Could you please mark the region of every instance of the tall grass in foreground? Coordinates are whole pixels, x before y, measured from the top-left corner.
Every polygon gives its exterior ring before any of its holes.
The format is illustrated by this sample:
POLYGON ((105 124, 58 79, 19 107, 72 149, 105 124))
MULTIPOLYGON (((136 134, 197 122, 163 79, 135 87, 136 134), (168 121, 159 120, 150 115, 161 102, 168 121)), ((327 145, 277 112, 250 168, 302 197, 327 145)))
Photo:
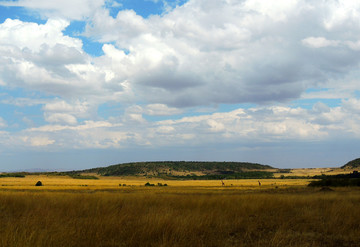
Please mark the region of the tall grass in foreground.
POLYGON ((250 193, 227 191, 220 193, 205 192, 193 193, 184 189, 174 190, 159 190, 155 188, 150 190, 138 190, 118 192, 98 192, 94 193, 82 192, 73 193, 55 192, 0 192, 0 246, 153 246, 338 246, 360 246, 360 191, 339 193, 335 192, 325 193, 303 190, 296 192, 254 192, 250 193))

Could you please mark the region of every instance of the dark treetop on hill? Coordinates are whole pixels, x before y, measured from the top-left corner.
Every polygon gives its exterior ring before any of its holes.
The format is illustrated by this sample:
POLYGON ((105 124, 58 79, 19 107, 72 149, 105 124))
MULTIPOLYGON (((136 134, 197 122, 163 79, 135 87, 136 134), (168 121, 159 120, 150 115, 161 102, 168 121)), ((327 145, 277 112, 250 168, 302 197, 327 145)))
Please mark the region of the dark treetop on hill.
POLYGON ((355 159, 347 163, 340 168, 344 168, 342 169, 346 168, 356 168, 360 167, 360 158, 356 158, 358 159, 355 159))

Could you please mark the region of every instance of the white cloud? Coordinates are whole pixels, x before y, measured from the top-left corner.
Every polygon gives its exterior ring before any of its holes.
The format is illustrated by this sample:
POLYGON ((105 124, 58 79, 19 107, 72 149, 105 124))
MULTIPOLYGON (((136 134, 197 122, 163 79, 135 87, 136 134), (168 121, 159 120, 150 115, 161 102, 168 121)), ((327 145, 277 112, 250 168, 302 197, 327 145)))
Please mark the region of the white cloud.
MULTIPOLYGON (((92 102, 92 108, 107 101, 117 101, 137 103, 140 99, 149 104, 158 104, 176 108, 223 103, 256 103, 285 102, 299 97, 307 89, 330 81, 334 76, 338 78, 345 77, 358 67, 359 57, 356 50, 358 37, 347 30, 345 23, 344 29, 325 37, 313 34, 327 32, 324 23, 338 10, 321 2, 299 0, 287 1, 277 1, 275 5, 253 0, 244 2, 191 0, 183 6, 177 7, 162 16, 151 16, 146 19, 138 15, 132 10, 121 10, 115 18, 111 17, 108 10, 101 7, 103 3, 99 2, 84 12, 91 12, 85 34, 102 42, 114 42, 115 45, 103 44, 104 55, 97 58, 90 58, 82 49, 82 41, 65 35, 61 32, 70 23, 61 19, 51 19, 45 24, 41 25, 9 19, 0 25, 0 52, 2 56, 0 60, 0 81, 7 86, 24 87, 54 95, 70 102, 80 98, 92 102), (324 48, 318 50, 310 49, 311 47, 324 48), (299 31, 297 27, 306 27, 299 31)), ((33 7, 40 5, 40 1, 22 1, 15 3, 33 7)), ((54 8, 58 3, 44 5, 43 10, 54 8)), ((337 7, 347 9, 348 3, 337 7)), ((74 2, 81 5, 87 1, 74 2)), ((351 18, 356 19, 355 13, 351 18)))
POLYGON ((50 145, 54 143, 56 141, 49 139, 49 137, 44 136, 30 137, 26 136, 22 138, 22 139, 26 144, 35 147, 41 147, 50 145))
POLYGON ((339 41, 329 40, 323 37, 309 37, 307 38, 302 40, 302 43, 311 47, 318 48, 326 47, 331 46, 335 46, 339 45, 339 41))
POLYGON ((104 46, 104 56, 102 62, 112 66, 114 77, 126 80, 133 93, 151 103, 156 103, 179 107, 206 105, 213 103, 240 103, 244 102, 263 103, 292 100, 299 97, 306 88, 315 87, 321 82, 328 82, 333 76, 344 77, 356 68, 359 61, 356 51, 358 37, 345 29, 336 33, 331 33, 328 38, 312 35, 316 33, 326 33, 327 29, 324 24, 334 14, 335 8, 327 6, 325 2, 309 1, 279 1, 269 4, 262 1, 213 1, 193 0, 180 7, 175 8, 162 16, 152 16, 146 19, 129 10, 119 12, 116 18, 112 18, 105 9, 98 12, 86 29, 86 36, 95 37, 100 41, 115 42, 116 46, 104 46), (312 47, 324 49, 315 52, 312 47))
POLYGON ((332 31, 339 30, 345 26, 349 27, 350 26, 358 26, 358 22, 360 18, 360 4, 358 1, 346 0, 332 0, 324 2, 326 5, 327 15, 324 21, 324 25, 326 29, 332 31))
POLYGON ((288 17, 289 19, 289 15, 294 9, 299 8, 298 3, 303 1, 293 0, 283 0, 271 1, 253 0, 249 0, 244 2, 244 6, 245 10, 249 11, 253 11, 265 16, 267 16, 273 20, 278 21, 285 21, 288 17))
POLYGON ((54 123, 61 123, 68 124, 72 125, 77 123, 77 118, 70 114, 58 113, 53 113, 51 114, 45 114, 45 119, 47 122, 54 123))
POLYGON ((7 49, 16 48, 21 49, 19 50, 28 49, 34 52, 38 52, 42 49, 43 50, 48 48, 46 47, 52 48, 57 45, 61 45, 67 47, 71 47, 81 51, 82 41, 78 39, 63 35, 62 32, 69 24, 69 22, 65 20, 61 19, 50 19, 44 24, 39 24, 28 22, 23 22, 19 20, 6 19, 4 23, 0 24, 0 44, 2 47, 7 49))
MULTIPOLYGON (((128 147, 134 145, 149 145, 153 147, 190 145, 195 146, 207 144, 234 143, 238 145, 247 146, 253 143, 267 142, 271 143, 291 141, 318 141, 335 140, 340 137, 355 138, 360 137, 360 117, 357 99, 345 101, 338 107, 330 107, 322 103, 316 104, 313 109, 293 108, 283 106, 261 107, 246 109, 239 109, 228 112, 186 117, 176 120, 167 120, 151 122, 144 122, 141 116, 142 107, 137 107, 129 111, 127 119, 122 119, 117 122, 101 121, 89 121, 67 125, 52 124, 26 130, 19 136, 26 136, 26 143, 31 142, 31 138, 47 136, 49 141, 47 145, 51 144, 55 147, 98 148, 112 148, 128 147)), ((38 140, 46 140, 42 138, 38 140)))
MULTIPOLYGON (((24 106, 42 105, 41 112, 47 125, 36 124, 11 136, 7 133, 1 132, 2 138, 10 143, 36 146, 90 148, 127 147, 135 145, 169 146, 174 145, 206 145, 210 143, 230 143, 275 142, 299 140, 309 141, 335 139, 339 136, 353 138, 360 136, 358 99, 354 95, 360 86, 359 73, 359 4, 348 1, 324 1, 298 0, 269 2, 256 0, 238 1, 192 0, 159 16, 141 17, 132 10, 122 10, 114 17, 110 16, 110 11, 104 8, 105 1, 72 1, 72 9, 67 8, 70 2, 25 0, 8 3, 39 11, 45 17, 52 17, 44 25, 8 19, 0 25, 0 86, 9 89, 20 88, 42 96, 1 99, 2 103, 24 106), (70 20, 86 20, 85 35, 94 40, 107 43, 102 46, 104 54, 98 57, 91 57, 84 51, 82 41, 64 34, 65 28, 70 24, 70 20), (256 103, 255 108, 196 116, 187 116, 190 110, 232 103, 256 103), (319 102, 311 109, 294 108, 276 105, 299 99, 343 99, 340 106, 332 107, 319 102), (97 108, 106 102, 115 103, 117 108, 111 116, 101 117, 97 115, 97 108), (148 116, 169 116, 167 121, 150 121, 148 116), (172 116, 182 114, 186 117, 173 121, 172 116), (306 91, 311 88, 324 89, 319 91, 306 91)), ((116 2, 106 2, 106 6, 110 6, 116 2)))
MULTIPOLYGON (((95 112, 98 105, 109 100, 116 100, 129 98, 131 89, 126 91, 127 95, 123 96, 123 85, 126 85, 126 81, 116 75, 111 67, 105 67, 109 65, 103 62, 103 58, 93 59, 82 50, 82 40, 66 36, 62 32, 69 22, 60 19, 54 20, 49 20, 44 24, 37 24, 8 19, 0 25, 0 79, 2 86, 10 88, 23 88, 27 90, 39 92, 56 96, 71 104, 81 101, 91 105, 92 109, 87 109, 88 116, 95 112)), ((8 99, 7 101, 17 105, 26 100, 28 106, 33 101, 38 103, 42 100, 36 99, 32 100, 28 99, 8 99)), ((50 100, 43 100, 44 104, 50 100)), ((87 114, 81 113, 82 117, 87 114)), ((45 106, 44 110, 48 110, 45 106)), ((80 113, 75 111, 76 114, 80 113)))
POLYGON ((351 99, 343 100, 342 104, 344 107, 346 109, 351 113, 360 115, 360 99, 353 98, 349 98, 351 99))
POLYGON ((91 112, 92 110, 89 103, 84 101, 84 102, 77 100, 73 102, 69 103, 63 100, 55 100, 45 104, 43 107, 44 112, 48 115, 47 118, 51 117, 53 120, 58 118, 62 118, 60 116, 66 117, 66 119, 70 120, 66 122, 72 123, 76 123, 76 118, 86 118, 91 116, 91 112), (54 117, 54 116, 58 116, 58 117, 54 117))
POLYGON ((181 114, 183 111, 179 109, 169 107, 163 104, 149 104, 151 105, 147 105, 144 110, 144 114, 150 115, 153 116, 167 116, 181 114))

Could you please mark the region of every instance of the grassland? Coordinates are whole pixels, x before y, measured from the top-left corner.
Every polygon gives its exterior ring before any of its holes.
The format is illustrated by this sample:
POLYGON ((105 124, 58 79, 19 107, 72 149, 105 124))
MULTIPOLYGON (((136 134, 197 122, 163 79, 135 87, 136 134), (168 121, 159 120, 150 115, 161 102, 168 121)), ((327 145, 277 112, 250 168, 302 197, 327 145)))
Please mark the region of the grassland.
POLYGON ((360 241, 360 190, 356 188, 337 188, 332 192, 322 192, 317 188, 307 188, 308 180, 294 179, 275 179, 261 180, 261 187, 256 180, 224 180, 226 186, 221 186, 221 181, 167 181, 156 179, 105 177, 95 180, 85 180, 66 177, 44 176, 27 176, 23 178, 0 178, 0 246, 178 246, 357 246, 360 241), (167 183, 168 187, 144 187, 147 180, 151 183, 167 183), (34 186, 39 179, 45 185, 38 187, 34 186))

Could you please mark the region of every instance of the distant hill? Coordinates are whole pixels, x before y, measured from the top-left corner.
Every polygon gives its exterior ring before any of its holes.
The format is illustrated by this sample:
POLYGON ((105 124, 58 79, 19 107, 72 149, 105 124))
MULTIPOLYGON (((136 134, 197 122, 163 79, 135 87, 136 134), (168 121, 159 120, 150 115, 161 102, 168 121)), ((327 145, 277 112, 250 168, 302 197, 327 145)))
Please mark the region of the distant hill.
POLYGON ((187 177, 215 177, 238 177, 247 174, 250 176, 257 176, 261 177, 265 175, 270 175, 271 172, 263 171, 267 169, 276 169, 270 166, 255 163, 239 162, 217 162, 173 161, 160 161, 158 162, 146 162, 126 163, 91 169, 80 171, 82 173, 95 173, 104 176, 143 176, 166 177, 182 178, 187 177))
POLYGON ((355 159, 347 163, 341 167, 342 169, 349 168, 353 169, 354 168, 360 168, 360 158, 356 158, 358 159, 355 159))

